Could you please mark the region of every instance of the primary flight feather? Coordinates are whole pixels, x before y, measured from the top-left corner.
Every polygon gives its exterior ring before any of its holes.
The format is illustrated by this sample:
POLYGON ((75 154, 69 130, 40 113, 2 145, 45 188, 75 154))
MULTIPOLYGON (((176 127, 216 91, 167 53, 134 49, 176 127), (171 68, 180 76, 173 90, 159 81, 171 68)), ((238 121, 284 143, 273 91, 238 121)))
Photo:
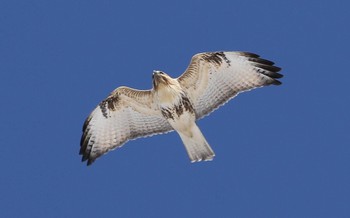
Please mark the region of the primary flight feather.
POLYGON ((111 150, 120 147, 129 140, 168 132, 175 130, 183 141, 191 162, 212 160, 215 154, 196 124, 197 120, 207 115, 234 97, 241 92, 264 86, 282 84, 278 79, 282 77, 278 72, 282 69, 275 66, 273 62, 261 58, 256 54, 245 52, 208 52, 196 54, 192 59, 190 64, 184 73, 179 78, 173 78, 161 71, 153 71, 153 88, 149 90, 139 90, 126 87, 120 87, 116 89, 92 111, 84 123, 80 146, 80 152, 83 161, 87 161, 88 166, 94 162, 97 158, 111 150))

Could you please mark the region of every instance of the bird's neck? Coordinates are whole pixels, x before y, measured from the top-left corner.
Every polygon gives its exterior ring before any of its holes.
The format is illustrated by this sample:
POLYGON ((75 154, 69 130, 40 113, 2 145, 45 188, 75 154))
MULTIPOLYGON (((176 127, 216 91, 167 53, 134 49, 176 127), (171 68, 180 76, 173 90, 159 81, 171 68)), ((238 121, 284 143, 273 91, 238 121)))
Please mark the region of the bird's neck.
POLYGON ((158 87, 157 94, 158 100, 161 105, 172 105, 177 103, 180 101, 183 94, 183 92, 179 84, 177 83, 173 84, 167 84, 169 85, 162 84, 158 87))

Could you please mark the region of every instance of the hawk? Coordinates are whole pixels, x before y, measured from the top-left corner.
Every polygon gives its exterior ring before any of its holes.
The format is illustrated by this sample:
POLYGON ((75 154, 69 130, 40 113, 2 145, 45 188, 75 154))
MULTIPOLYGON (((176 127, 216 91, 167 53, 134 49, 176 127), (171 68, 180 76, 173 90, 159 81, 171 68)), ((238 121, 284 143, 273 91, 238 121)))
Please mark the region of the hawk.
POLYGON ((119 148, 129 140, 174 131, 178 133, 185 147, 191 162, 206 161, 212 160, 215 154, 195 122, 209 114, 242 92, 256 88, 271 85, 281 85, 279 79, 283 75, 278 73, 281 69, 272 62, 252 53, 244 52, 207 52, 194 55, 186 71, 179 78, 173 78, 161 71, 154 71, 152 76, 153 82, 153 88, 149 90, 138 90, 123 86, 116 89, 93 110, 84 123, 79 152, 82 157, 82 161, 87 161, 87 165, 92 164, 97 158, 113 149, 119 148))

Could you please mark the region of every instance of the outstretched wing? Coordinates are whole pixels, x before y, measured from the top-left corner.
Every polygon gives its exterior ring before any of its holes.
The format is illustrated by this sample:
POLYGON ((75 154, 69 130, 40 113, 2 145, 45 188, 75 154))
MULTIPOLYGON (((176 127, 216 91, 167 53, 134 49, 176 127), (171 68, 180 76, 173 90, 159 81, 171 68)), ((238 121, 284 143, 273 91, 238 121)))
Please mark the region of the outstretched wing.
POLYGON ((120 87, 114 91, 94 109, 85 122, 83 128, 83 133, 80 145, 81 145, 80 154, 83 156, 82 161, 88 161, 87 164, 90 165, 97 158, 111 150, 121 146, 129 140, 167 132, 173 130, 172 128, 166 120, 161 114, 160 110, 156 107, 153 101, 153 95, 151 91, 142 91, 133 89, 126 87, 120 87))
POLYGON ((283 77, 278 72, 282 69, 275 66, 273 62, 259 58, 259 56, 255 54, 244 52, 209 52, 194 55, 189 66, 185 72, 177 79, 193 103, 196 113, 196 118, 199 119, 207 115, 237 95, 238 93, 260 87, 270 85, 279 85, 282 83, 276 79, 283 77))

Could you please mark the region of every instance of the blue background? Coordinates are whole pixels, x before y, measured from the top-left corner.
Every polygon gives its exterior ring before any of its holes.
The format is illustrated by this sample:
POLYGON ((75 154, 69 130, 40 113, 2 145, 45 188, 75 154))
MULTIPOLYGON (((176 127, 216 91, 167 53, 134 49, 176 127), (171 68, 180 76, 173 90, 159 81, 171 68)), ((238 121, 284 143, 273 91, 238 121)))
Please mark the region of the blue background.
POLYGON ((348 1, 284 1, 274 0, 256 1, 209 0, 149 1, 38 1, 13 1, 0 2, 0 76, 1 117, 0 128, 0 217, 350 217, 350 171, 349 60, 350 18, 348 1), (253 51, 283 67, 283 86, 262 88, 242 94, 208 117, 197 123, 217 154, 214 161, 195 164, 190 163, 180 138, 174 133, 135 140, 99 159, 90 167, 85 166, 78 155, 82 124, 92 109, 116 87, 123 85, 141 89, 150 89, 152 70, 163 70, 175 78, 184 71, 193 55, 201 51, 253 51))

